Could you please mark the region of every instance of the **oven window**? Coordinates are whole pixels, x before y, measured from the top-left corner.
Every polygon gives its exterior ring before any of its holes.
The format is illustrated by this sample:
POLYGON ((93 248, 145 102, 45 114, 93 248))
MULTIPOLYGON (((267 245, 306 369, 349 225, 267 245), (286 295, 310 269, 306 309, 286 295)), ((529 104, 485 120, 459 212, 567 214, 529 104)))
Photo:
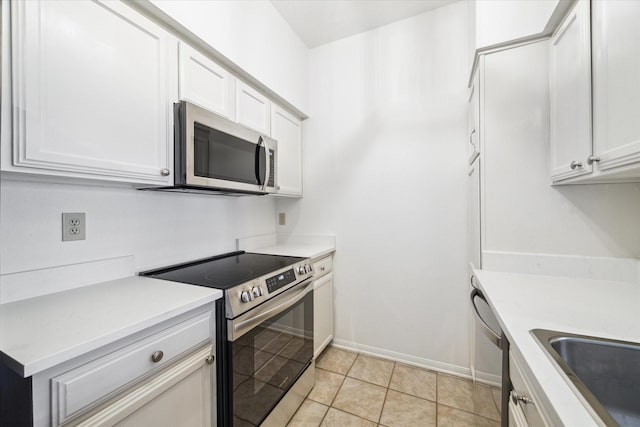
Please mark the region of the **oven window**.
POLYGON ((233 402, 234 426, 257 426, 263 421, 311 362, 313 355, 313 292, 310 292, 299 302, 286 311, 264 322, 235 341, 231 342, 233 373, 233 402))
POLYGON ((260 147, 256 144, 203 125, 196 122, 194 126, 194 175, 209 178, 260 185, 266 177, 265 164, 266 151, 264 147, 260 147))

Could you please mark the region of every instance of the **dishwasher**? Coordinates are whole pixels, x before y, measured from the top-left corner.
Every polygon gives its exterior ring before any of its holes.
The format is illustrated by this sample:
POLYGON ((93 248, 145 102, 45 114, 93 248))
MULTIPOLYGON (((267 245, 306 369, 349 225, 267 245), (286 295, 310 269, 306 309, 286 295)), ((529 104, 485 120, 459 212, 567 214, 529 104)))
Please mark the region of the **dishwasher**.
POLYGON ((470 280, 470 301, 475 317, 475 326, 472 330, 472 345, 475 346, 471 362, 474 381, 479 378, 481 382, 489 382, 496 383, 496 376, 500 377, 499 382, 501 386, 501 427, 508 427, 509 423, 508 410, 509 393, 511 389, 509 369, 509 343, 483 293, 476 285, 473 274, 470 280))

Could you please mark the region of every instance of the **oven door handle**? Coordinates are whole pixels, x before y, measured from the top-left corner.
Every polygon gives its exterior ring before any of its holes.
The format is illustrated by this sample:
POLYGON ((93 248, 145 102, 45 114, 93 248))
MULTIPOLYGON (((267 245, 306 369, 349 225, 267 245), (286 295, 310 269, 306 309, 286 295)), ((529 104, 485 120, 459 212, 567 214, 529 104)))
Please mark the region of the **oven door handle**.
POLYGON ((297 291, 283 302, 275 301, 271 304, 267 302, 262 306, 255 309, 246 314, 252 315, 246 319, 244 315, 236 319, 229 321, 228 334, 228 339, 233 342, 266 320, 283 312, 297 303, 309 293, 313 290, 314 284, 312 280, 309 283, 297 291), (255 314, 251 312, 256 312, 255 314))

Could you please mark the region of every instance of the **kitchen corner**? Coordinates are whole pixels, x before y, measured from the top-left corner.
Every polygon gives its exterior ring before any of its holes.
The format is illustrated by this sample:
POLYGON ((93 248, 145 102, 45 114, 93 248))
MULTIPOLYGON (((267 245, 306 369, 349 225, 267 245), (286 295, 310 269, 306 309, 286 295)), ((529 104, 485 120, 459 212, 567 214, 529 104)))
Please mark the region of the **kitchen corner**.
POLYGON ((335 235, 308 235, 286 234, 268 234, 266 235, 255 236, 236 239, 237 249, 258 253, 287 256, 296 256, 308 258, 316 260, 333 253, 336 249, 336 239, 335 235))
MULTIPOLYGON (((535 329, 545 329, 595 337, 634 342, 640 341, 640 278, 622 280, 607 280, 601 277, 593 278, 588 273, 569 276, 493 271, 475 269, 474 273, 477 285, 484 293, 503 331, 510 343, 510 349, 528 381, 529 390, 534 397, 535 406, 549 425, 584 426, 602 425, 600 420, 591 414, 592 410, 574 390, 531 332, 535 329)), ((629 263, 639 263, 636 259, 629 263)), ((607 261, 600 258, 599 263, 607 261)))

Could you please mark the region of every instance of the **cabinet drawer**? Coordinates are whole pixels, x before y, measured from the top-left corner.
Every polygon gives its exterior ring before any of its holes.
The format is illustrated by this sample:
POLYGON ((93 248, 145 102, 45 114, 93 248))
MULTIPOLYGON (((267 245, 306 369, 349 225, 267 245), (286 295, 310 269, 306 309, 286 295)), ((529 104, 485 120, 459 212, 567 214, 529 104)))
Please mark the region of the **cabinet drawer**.
POLYGON ((510 378, 512 385, 512 389, 510 397, 510 421, 509 426, 518 426, 545 427, 546 425, 537 406, 537 399, 532 393, 521 367, 510 351, 509 358, 510 378))
POLYGON ((211 339, 212 335, 212 312, 207 312, 153 335, 63 374, 52 379, 52 425, 56 426, 63 423, 97 403, 111 396, 136 380, 175 360, 177 356, 194 347, 211 339), (151 355, 157 352, 162 352, 162 357, 154 363, 151 355))
POLYGON ((332 271, 332 257, 331 255, 317 261, 313 263, 313 268, 316 279, 332 271))

